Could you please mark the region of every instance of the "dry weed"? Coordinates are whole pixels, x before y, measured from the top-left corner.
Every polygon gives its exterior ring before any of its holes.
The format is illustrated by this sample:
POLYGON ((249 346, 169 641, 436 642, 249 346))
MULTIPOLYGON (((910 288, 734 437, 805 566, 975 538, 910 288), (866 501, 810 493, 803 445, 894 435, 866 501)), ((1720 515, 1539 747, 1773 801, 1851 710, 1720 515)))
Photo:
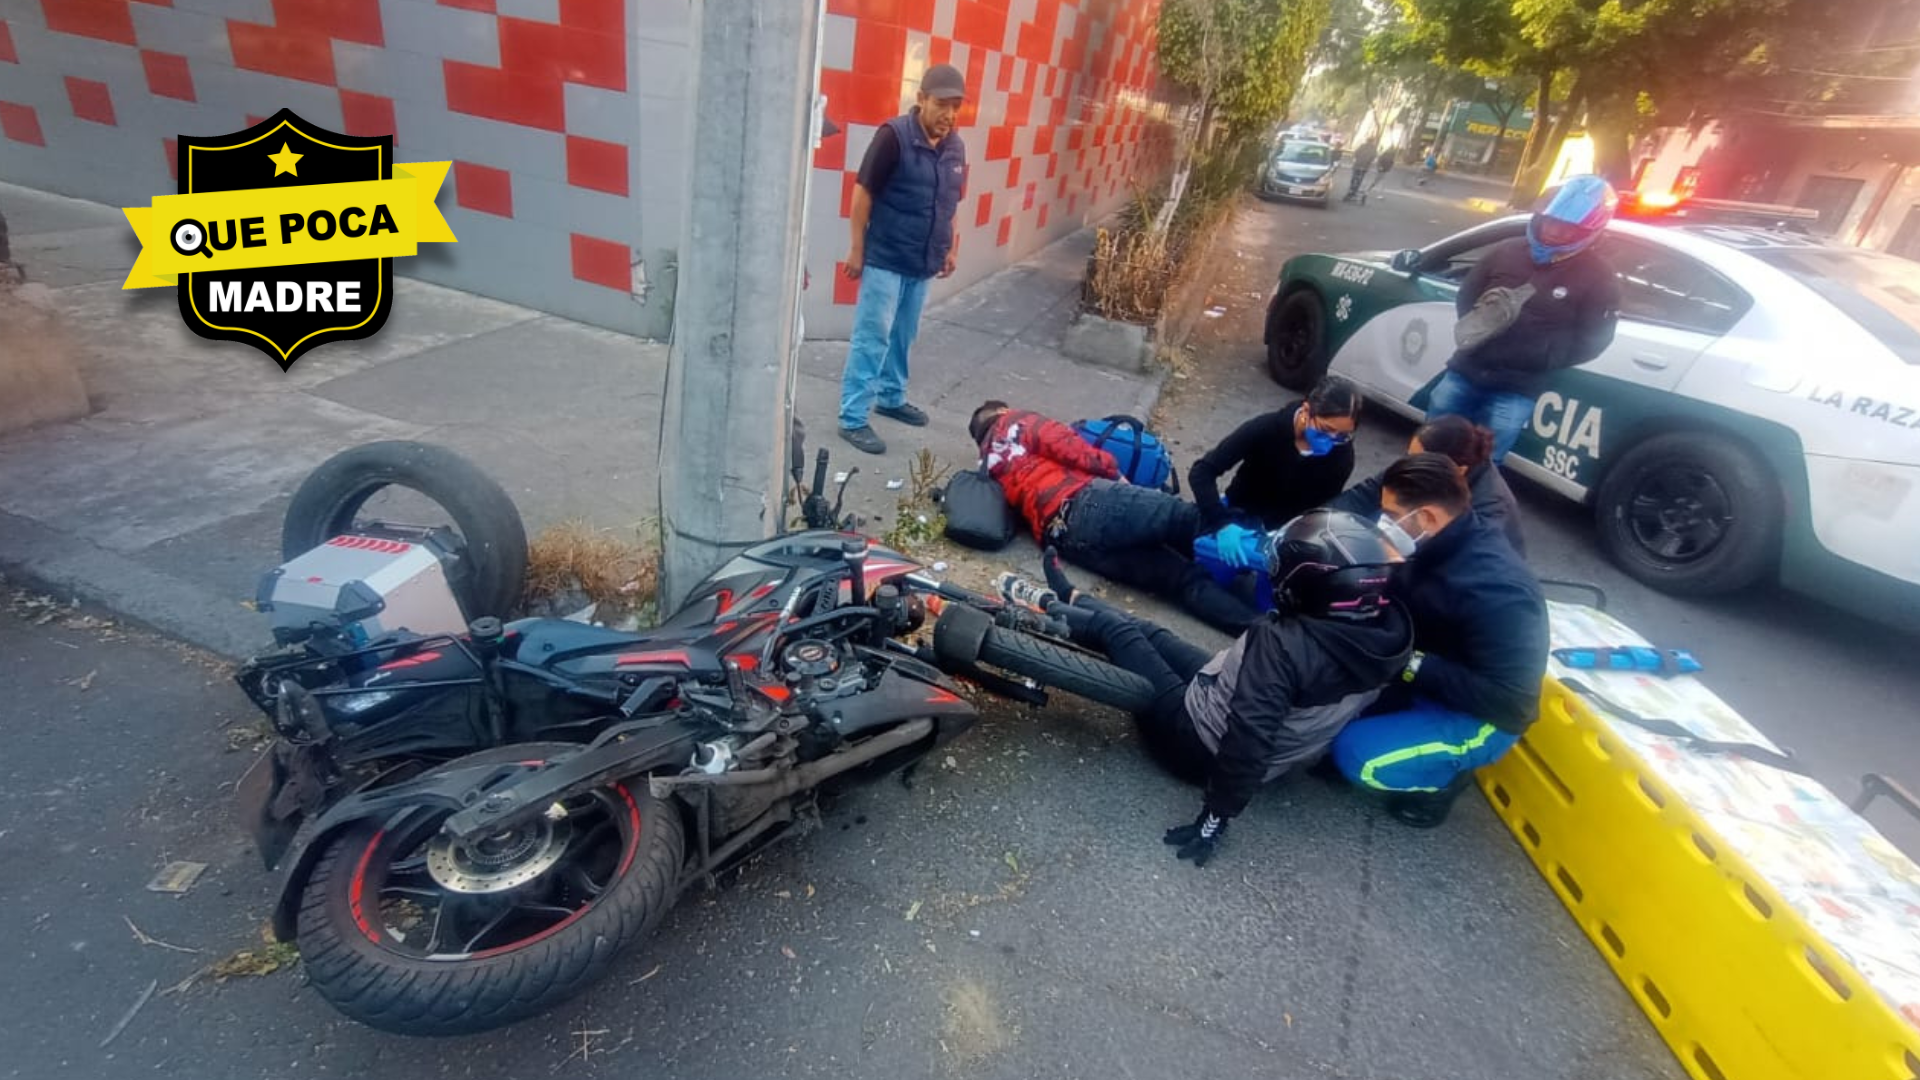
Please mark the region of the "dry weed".
POLYGON ((580 519, 569 519, 543 530, 529 545, 526 591, 531 603, 563 597, 602 605, 601 618, 610 610, 632 613, 653 602, 658 588, 659 550, 654 534, 645 523, 628 531, 598 528, 580 519))

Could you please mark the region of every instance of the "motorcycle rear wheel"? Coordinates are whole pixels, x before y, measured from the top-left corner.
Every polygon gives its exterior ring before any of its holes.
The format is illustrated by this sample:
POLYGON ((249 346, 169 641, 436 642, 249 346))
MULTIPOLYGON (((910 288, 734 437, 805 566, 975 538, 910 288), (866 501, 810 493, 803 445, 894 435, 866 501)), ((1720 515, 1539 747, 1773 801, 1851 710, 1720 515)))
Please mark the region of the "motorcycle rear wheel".
POLYGON ((1143 712, 1151 706, 1154 697, 1152 685, 1146 678, 1116 666, 1090 654, 1056 645, 1032 635, 1001 627, 988 628, 980 646, 979 659, 986 664, 1033 679, 1039 683, 1130 712, 1143 712))
POLYGON ((282 556, 289 561, 337 536, 353 532, 367 503, 388 487, 414 491, 436 506, 445 518, 411 522, 420 525, 451 524, 464 549, 450 584, 467 620, 489 615, 505 620, 518 612, 530 550, 522 519, 508 492, 475 464, 444 446, 409 441, 384 441, 355 446, 324 461, 299 485, 288 507, 282 529, 282 556))
MULTIPOLYGON (((605 973, 623 947, 649 933, 671 905, 685 846, 679 816, 644 788, 614 784, 573 802, 570 817, 559 823, 536 821, 488 848, 460 854, 434 841, 443 814, 404 835, 388 833, 370 821, 335 835, 318 861, 301 897, 298 940, 304 965, 315 991, 347 1017, 378 1029, 404 1035, 447 1036, 487 1031, 544 1012, 585 989, 605 973), (502 886, 488 891, 466 892, 447 887, 447 879, 469 889, 502 886), (567 829, 556 854, 553 840, 563 824, 567 829)), ((522 745, 486 752, 525 761, 531 748, 522 745)))

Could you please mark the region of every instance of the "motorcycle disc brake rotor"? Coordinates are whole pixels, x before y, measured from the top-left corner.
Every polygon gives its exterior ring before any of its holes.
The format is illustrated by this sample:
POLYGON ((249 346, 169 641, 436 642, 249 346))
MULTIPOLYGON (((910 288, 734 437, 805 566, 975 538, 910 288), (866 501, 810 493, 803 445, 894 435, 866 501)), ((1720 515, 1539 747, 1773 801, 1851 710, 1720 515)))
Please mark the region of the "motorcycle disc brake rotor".
POLYGON ((437 884, 454 893, 481 894, 505 891, 530 882, 557 864, 566 852, 572 829, 567 821, 538 818, 524 824, 463 844, 439 834, 427 843, 426 869, 437 884))

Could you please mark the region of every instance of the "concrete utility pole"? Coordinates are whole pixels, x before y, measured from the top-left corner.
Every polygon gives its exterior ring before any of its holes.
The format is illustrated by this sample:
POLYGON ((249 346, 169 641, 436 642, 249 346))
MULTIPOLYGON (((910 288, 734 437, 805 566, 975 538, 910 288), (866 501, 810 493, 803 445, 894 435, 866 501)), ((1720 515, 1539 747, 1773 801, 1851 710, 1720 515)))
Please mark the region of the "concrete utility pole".
POLYGON ((789 390, 798 314, 804 196, 810 157, 820 15, 817 2, 752 3, 694 0, 688 201, 679 250, 675 304, 659 458, 663 550, 659 611, 672 612, 701 578, 737 551, 774 534, 782 520, 790 418, 789 390))

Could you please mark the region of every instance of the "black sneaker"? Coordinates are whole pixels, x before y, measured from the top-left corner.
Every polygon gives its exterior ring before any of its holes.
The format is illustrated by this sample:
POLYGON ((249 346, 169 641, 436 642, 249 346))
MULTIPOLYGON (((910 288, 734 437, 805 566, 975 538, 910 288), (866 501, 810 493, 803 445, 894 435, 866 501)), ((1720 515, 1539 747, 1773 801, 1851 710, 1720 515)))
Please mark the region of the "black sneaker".
POLYGON ((926 426, 929 422, 927 414, 922 410, 908 403, 903 403, 896 407, 878 406, 874 409, 875 413, 911 426, 920 427, 926 426))
POLYGON ((886 453, 886 445, 870 426, 864 425, 854 429, 840 428, 840 434, 842 438, 857 449, 869 454, 880 455, 886 453))
POLYGON ((1306 775, 1332 784, 1345 785, 1346 779, 1331 754, 1325 754, 1304 770, 1306 775))
MULTIPOLYGON (((1402 823, 1416 828, 1427 829, 1438 827, 1446 821, 1457 799, 1470 783, 1455 782, 1436 792, 1394 792, 1387 798, 1386 807, 1388 814, 1402 823)), ((1471 774, 1461 774, 1470 779, 1471 774)))

